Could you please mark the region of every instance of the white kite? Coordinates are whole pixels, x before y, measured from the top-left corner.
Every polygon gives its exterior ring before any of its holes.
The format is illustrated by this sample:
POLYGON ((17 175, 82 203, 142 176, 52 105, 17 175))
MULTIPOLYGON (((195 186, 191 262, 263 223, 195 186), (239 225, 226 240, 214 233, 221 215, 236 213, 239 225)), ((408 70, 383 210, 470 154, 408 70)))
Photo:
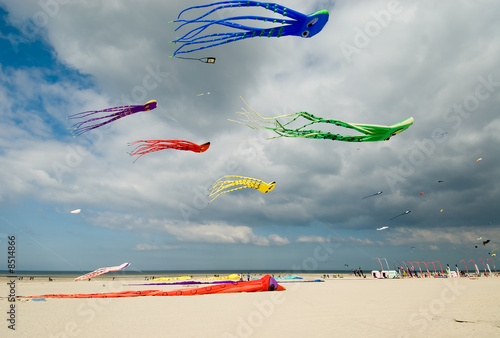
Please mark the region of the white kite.
POLYGON ((81 209, 76 209, 69 212, 72 214, 79 214, 81 211, 81 209))
POLYGON ((75 281, 78 281, 92 278, 112 271, 119 271, 124 269, 130 265, 130 263, 126 262, 128 263, 124 263, 121 265, 113 267, 109 267, 101 268, 89 273, 76 278, 75 277, 75 281))
POLYGON ((389 226, 384 226, 380 228, 375 229, 379 231, 381 230, 384 230, 389 228, 389 226))

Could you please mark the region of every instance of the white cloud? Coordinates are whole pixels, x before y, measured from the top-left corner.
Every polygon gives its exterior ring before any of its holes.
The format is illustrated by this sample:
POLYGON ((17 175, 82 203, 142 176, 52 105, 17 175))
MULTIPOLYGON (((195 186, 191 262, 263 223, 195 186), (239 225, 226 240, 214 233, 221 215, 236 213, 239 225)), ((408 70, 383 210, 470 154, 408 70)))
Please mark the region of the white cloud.
POLYGON ((272 246, 272 244, 279 246, 287 245, 290 244, 290 241, 286 238, 280 236, 276 234, 270 234, 268 237, 272 246))
POLYGON ((164 245, 162 246, 152 245, 145 243, 139 243, 132 249, 135 251, 147 251, 166 250, 172 250, 178 248, 177 246, 164 245))
POLYGON ((254 233, 252 228, 247 226, 235 226, 224 224, 201 224, 172 222, 167 220, 138 217, 132 214, 121 214, 109 212, 87 212, 86 219, 96 226, 112 229, 128 231, 155 232, 168 236, 173 236, 178 242, 222 244, 244 244, 260 246, 281 246, 291 244, 288 239, 276 234, 271 234, 267 236, 259 236, 254 233))
POLYGON ((402 228, 394 229, 392 232, 388 233, 387 240, 391 245, 410 245, 427 244, 431 247, 436 247, 436 244, 451 244, 455 246, 462 246, 471 248, 478 243, 476 238, 480 237, 479 234, 485 238, 495 238, 500 235, 500 231, 496 229, 491 229, 483 227, 456 227, 452 229, 448 228, 417 229, 407 228, 402 228))
POLYGON ((229 244, 251 244, 259 246, 282 245, 289 244, 288 239, 272 234, 267 237, 255 235, 251 227, 245 226, 235 226, 216 224, 211 224, 207 225, 200 225, 182 226, 164 225, 163 228, 170 234, 175 236, 177 240, 184 242, 197 242, 206 243, 229 244))
POLYGON ((330 241, 330 239, 326 237, 316 236, 299 236, 296 240, 296 242, 303 243, 329 243, 330 241))

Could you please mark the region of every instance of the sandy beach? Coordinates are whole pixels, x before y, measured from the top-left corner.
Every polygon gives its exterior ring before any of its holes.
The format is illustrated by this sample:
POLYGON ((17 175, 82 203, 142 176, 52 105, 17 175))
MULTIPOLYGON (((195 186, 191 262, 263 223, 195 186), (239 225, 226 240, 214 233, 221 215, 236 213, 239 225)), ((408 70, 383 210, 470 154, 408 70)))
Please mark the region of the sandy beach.
MULTIPOLYGON (((498 290, 500 277, 484 277, 474 280, 466 278, 397 279, 385 280, 347 276, 343 278, 326 278, 324 282, 308 283, 282 283, 286 291, 170 297, 148 297, 101 299, 47 299, 43 301, 28 300, 15 303, 15 332, 8 329, 9 303, 4 297, 1 303, 3 318, 0 330, 0 336, 45 337, 144 337, 148 336, 167 337, 336 337, 459 337, 468 336, 479 337, 500 335, 500 294, 498 290)), ((23 296, 57 293, 89 293, 155 289, 171 290, 181 288, 177 286, 126 286, 130 283, 145 283, 144 278, 127 276, 114 279, 103 277, 90 281, 76 282, 68 278, 60 278, 50 282, 46 280, 16 280, 16 295, 23 296)), ((3 276, 0 288, 1 295, 8 295, 8 279, 3 276)), ((300 275, 309 280, 323 277, 317 274, 300 275)))

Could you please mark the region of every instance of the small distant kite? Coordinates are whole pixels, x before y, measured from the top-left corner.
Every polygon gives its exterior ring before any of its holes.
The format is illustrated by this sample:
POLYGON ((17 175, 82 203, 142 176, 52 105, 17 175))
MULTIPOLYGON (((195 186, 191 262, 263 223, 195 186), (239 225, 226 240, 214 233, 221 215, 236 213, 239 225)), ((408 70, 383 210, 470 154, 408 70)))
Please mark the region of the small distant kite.
POLYGON ((101 268, 94 271, 86 274, 79 277, 75 278, 75 281, 78 281, 88 279, 110 272, 115 271, 119 271, 124 269, 130 265, 130 263, 124 263, 118 266, 101 268))
POLYGON ((416 247, 415 246, 411 246, 410 249, 415 249, 416 247))
POLYGON ((282 137, 295 137, 333 140, 349 142, 360 142, 387 141, 393 136, 407 129, 413 124, 414 120, 412 117, 389 126, 382 125, 360 124, 349 123, 337 120, 320 118, 306 112, 302 112, 274 117, 267 116, 259 114, 249 107, 253 112, 248 112, 243 108, 244 112, 237 112, 246 116, 248 120, 242 121, 231 121, 243 124, 253 129, 264 129, 274 131, 279 136, 268 138, 271 139, 282 137), (317 123, 321 123, 332 124, 337 126, 356 130, 364 135, 343 135, 330 133, 326 131, 303 129, 317 123), (285 127, 296 120, 301 117, 311 122, 295 129, 289 129, 285 127), (280 122, 279 118, 292 117, 291 120, 285 123, 280 122), (259 121, 252 116, 255 115, 261 120, 259 121))
POLYGON ((482 161, 483 159, 482 158, 478 158, 476 162, 482 161))
POLYGON ((375 229, 379 231, 381 230, 384 230, 389 228, 389 226, 385 226, 375 229))
POLYGON ((201 153, 206 151, 210 146, 210 142, 199 145, 189 141, 181 140, 140 140, 128 144, 130 145, 134 145, 138 144, 130 154, 132 156, 139 155, 134 162, 142 156, 149 153, 165 149, 172 149, 188 151, 192 151, 197 153, 201 153))
POLYGON ((79 214, 81 211, 81 209, 76 209, 69 212, 72 214, 79 214))
POLYGON ((410 213, 412 211, 408 210, 404 212, 391 218, 390 220, 392 220, 400 216, 402 216, 410 213))
POLYGON ((490 240, 485 240, 487 241, 483 241, 482 244, 484 246, 490 242, 490 240))
POLYGON ((214 57, 209 57, 197 58, 181 57, 177 56, 175 57, 181 59, 194 60, 199 61, 204 63, 215 64, 216 58, 214 57))
POLYGON ((252 188, 257 190, 263 193, 267 193, 273 190, 276 183, 274 182, 267 183, 261 180, 253 178, 230 175, 227 175, 222 177, 214 183, 210 189, 211 191, 209 197, 215 196, 210 202, 214 200, 222 194, 242 189, 248 188, 252 188), (232 189, 226 190, 231 187, 237 187, 232 189))
POLYGON ((444 209, 440 209, 441 214, 442 213, 444 209))
POLYGON ((421 192, 420 195, 423 195, 424 193, 425 192, 421 192))
POLYGON ((84 118, 93 115, 101 113, 115 112, 105 116, 93 118, 85 121, 74 124, 71 128, 74 129, 73 133, 78 136, 86 132, 91 130, 102 126, 117 120, 126 116, 134 114, 139 112, 152 110, 157 107, 157 100, 152 100, 147 102, 143 105, 132 105, 115 107, 102 110, 92 111, 88 111, 75 114, 69 116, 68 119, 75 119, 84 118), (84 124, 95 121, 101 120, 102 119, 108 119, 107 121, 91 125, 83 126, 84 124))
POLYGON ((379 191, 373 194, 369 195, 368 195, 362 198, 363 199, 364 199, 375 196, 379 195, 383 193, 382 191, 379 191))
MULTIPOLYGON (((199 93, 201 94, 197 94, 197 96, 202 96, 206 94, 204 93, 199 93)), ((210 95, 210 92, 207 92, 206 95, 210 95)))
POLYGON ((438 183, 443 183, 445 181, 441 180, 438 180, 438 183))
POLYGON ((478 241, 482 240, 482 237, 478 237, 477 240, 478 241))
POLYGON ((318 11, 310 15, 306 15, 275 3, 270 3, 254 1, 221 1, 210 4, 190 7, 181 11, 176 20, 169 23, 181 23, 174 31, 175 32, 184 26, 198 24, 200 25, 179 38, 173 39, 172 44, 180 43, 180 46, 174 52, 172 56, 176 56, 183 53, 188 53, 240 40, 256 37, 266 37, 297 36, 305 38, 310 38, 317 34, 323 29, 329 18, 329 12, 325 10, 318 11), (218 11, 218 10, 238 7, 260 7, 285 17, 285 19, 250 15, 244 16, 235 16, 226 18, 208 19, 209 15, 218 11), (208 8, 217 6, 204 14, 192 19, 181 19, 182 13, 202 8, 208 8), (275 25, 274 27, 266 28, 252 27, 248 25, 239 24, 244 20, 259 21, 275 25), (212 27, 226 27, 240 31, 216 33, 201 35, 205 30, 212 27))

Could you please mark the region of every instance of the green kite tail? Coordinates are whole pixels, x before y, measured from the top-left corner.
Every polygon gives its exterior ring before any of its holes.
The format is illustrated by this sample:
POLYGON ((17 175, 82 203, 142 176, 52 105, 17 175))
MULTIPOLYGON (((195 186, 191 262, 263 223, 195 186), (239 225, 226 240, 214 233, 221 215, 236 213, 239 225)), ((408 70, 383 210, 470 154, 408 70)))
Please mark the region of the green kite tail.
POLYGON ((293 114, 272 117, 259 114, 249 107, 251 112, 248 111, 243 108, 243 112, 237 112, 246 116, 247 121, 238 121, 232 120, 230 121, 241 123, 253 129, 265 129, 274 131, 278 136, 269 138, 271 139, 281 137, 298 137, 318 139, 325 139, 350 142, 358 142, 387 141, 393 136, 407 129, 413 124, 414 120, 412 117, 389 126, 381 125, 349 123, 337 120, 320 118, 306 112, 301 112, 293 114), (309 126, 318 123, 327 123, 342 127, 356 130, 365 135, 343 135, 317 130, 303 129, 309 126), (298 119, 300 116, 312 122, 295 129, 291 129, 285 128, 290 124, 298 119), (282 123, 278 120, 285 117, 294 117, 286 123, 282 123))

